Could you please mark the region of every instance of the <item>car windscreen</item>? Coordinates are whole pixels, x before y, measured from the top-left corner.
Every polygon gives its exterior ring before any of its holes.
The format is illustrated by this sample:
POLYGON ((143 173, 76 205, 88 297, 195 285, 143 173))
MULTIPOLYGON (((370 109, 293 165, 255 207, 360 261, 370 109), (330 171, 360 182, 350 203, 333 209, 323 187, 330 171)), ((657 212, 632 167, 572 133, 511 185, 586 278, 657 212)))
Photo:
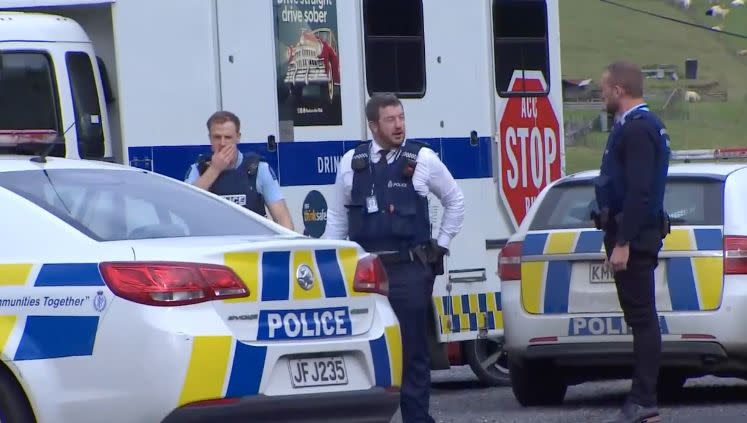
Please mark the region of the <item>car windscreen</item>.
MULTIPOLYGON (((670 177, 667 182, 665 194, 664 205, 672 220, 672 226, 693 225, 723 225, 723 182, 718 178, 694 177, 670 177)), ((560 184, 549 189, 538 208, 529 230, 540 230, 586 228, 594 228, 593 223, 590 218, 592 204, 595 200, 594 188, 591 180, 560 184)))
POLYGON ((177 181, 140 171, 101 169, 53 169, 41 170, 0 172, 0 187, 7 189, 29 200, 95 240, 104 241, 182 237, 240 235, 256 236, 278 234, 274 230, 218 199, 195 190, 177 181))

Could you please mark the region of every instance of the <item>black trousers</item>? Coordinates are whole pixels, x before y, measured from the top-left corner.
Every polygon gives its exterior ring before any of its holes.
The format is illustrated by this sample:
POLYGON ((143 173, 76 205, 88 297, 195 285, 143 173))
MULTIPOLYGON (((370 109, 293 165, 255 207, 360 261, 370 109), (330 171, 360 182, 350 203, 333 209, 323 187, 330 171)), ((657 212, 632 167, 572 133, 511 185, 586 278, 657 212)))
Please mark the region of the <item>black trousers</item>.
MULTIPOLYGON (((632 329, 634 342, 634 365, 631 390, 628 400, 637 404, 648 407, 656 405, 657 401, 656 387, 660 365, 661 347, 661 335, 655 300, 655 294, 654 271, 658 264, 658 254, 631 249, 626 270, 617 272, 614 277, 620 304, 624 314, 625 321, 632 329)), ((605 242, 608 256, 611 255, 614 244, 610 242, 605 242)))
POLYGON ((428 313, 435 276, 430 268, 416 259, 416 262, 385 265, 389 280, 389 301, 399 321, 403 348, 403 367, 400 407, 403 423, 434 423, 433 419, 429 414, 429 406, 431 377, 430 379, 431 367, 427 335, 427 319, 432 318, 428 313))

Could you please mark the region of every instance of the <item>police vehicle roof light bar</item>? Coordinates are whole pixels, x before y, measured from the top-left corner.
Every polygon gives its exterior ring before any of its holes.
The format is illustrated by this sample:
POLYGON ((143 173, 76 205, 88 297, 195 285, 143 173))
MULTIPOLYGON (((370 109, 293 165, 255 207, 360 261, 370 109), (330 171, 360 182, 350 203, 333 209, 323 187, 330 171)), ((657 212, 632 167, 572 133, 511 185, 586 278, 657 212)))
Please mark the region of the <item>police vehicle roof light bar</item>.
POLYGON ((49 144, 55 142, 58 133, 54 130, 44 129, 32 129, 30 130, 0 130, 0 146, 7 147, 13 147, 21 144, 28 143, 49 144))
POLYGON ((679 150, 672 151, 670 159, 673 161, 686 161, 684 162, 697 161, 717 160, 726 159, 747 159, 747 147, 725 147, 727 148, 707 149, 679 150))

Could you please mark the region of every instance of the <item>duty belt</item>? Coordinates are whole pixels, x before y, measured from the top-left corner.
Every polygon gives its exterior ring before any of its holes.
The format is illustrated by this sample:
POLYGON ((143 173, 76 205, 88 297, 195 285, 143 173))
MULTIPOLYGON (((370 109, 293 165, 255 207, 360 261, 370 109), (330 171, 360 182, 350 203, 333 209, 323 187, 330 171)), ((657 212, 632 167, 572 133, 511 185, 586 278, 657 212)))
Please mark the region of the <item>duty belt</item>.
POLYGON ((416 256, 412 248, 407 250, 399 251, 377 251, 372 253, 377 255, 383 264, 409 263, 414 261, 416 256))

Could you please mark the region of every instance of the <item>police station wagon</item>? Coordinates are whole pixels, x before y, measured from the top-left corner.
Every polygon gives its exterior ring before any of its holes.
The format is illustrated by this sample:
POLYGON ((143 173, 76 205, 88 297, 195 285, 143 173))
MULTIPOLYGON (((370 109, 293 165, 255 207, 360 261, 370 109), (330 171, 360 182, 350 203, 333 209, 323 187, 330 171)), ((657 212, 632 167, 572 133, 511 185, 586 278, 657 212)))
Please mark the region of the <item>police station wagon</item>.
MULTIPOLYGON (((237 418, 261 421, 296 421, 323 416, 328 421, 389 421, 399 405, 401 373, 401 343, 398 322, 386 298, 388 280, 378 259, 351 242, 304 238, 219 197, 173 179, 147 171, 107 163, 64 159, 0 155, 0 353, 0 422, 149 422, 237 418)), ((29 137, 30 133, 0 136, 0 148, 6 138, 29 137)))
MULTIPOLYGON (((593 179, 599 172, 587 171, 562 178, 543 190, 520 227, 500 254, 499 262, 506 341, 513 392, 522 405, 562 403, 567 386, 596 379, 629 378, 632 364, 632 333, 623 318, 611 272, 604 264, 603 232, 595 229, 589 217, 591 204, 594 199, 593 179)), ((747 165, 732 163, 690 163, 670 164, 664 205, 671 217, 672 227, 664 241, 655 275, 655 294, 662 335, 662 356, 659 395, 662 400, 678 392, 689 378, 710 374, 742 377, 747 361, 747 337, 744 330, 747 310, 747 165)), ((673 152, 672 160, 745 157, 747 149, 673 152)))

